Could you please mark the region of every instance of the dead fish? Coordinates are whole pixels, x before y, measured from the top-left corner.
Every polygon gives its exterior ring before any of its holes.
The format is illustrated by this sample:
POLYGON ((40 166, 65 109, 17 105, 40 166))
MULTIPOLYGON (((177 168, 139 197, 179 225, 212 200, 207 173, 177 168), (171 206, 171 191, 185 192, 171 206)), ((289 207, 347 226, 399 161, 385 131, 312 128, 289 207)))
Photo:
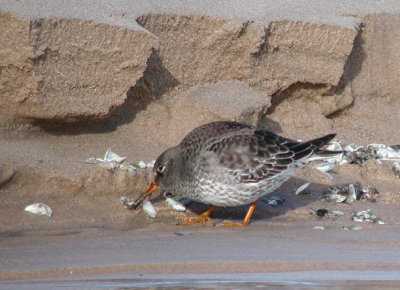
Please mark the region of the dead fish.
POLYGON ((52 216, 52 212, 51 208, 47 205, 43 203, 36 203, 26 206, 24 210, 35 214, 48 215, 46 216, 50 217, 52 216))
POLYGON ((143 210, 146 214, 152 218, 156 218, 157 214, 155 209, 152 204, 149 200, 147 200, 143 202, 143 210))

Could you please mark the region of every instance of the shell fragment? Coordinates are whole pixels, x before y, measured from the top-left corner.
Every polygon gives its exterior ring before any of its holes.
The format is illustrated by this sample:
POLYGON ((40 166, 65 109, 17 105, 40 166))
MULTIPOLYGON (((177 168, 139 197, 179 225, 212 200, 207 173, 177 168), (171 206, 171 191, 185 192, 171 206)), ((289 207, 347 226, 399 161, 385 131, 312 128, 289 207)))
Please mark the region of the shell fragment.
POLYGON ((143 202, 143 210, 146 214, 152 218, 156 218, 157 214, 155 209, 150 201, 147 200, 143 202))
POLYGON ((25 211, 27 211, 36 214, 46 215, 49 217, 53 216, 52 215, 52 211, 51 209, 48 205, 41 203, 35 203, 25 207, 25 211))
POLYGON ((308 182, 307 182, 303 184, 296 190, 294 194, 297 195, 298 195, 306 189, 311 183, 310 181, 308 182))
POLYGON ((166 197, 166 199, 165 199, 168 205, 170 205, 174 210, 182 212, 186 211, 186 206, 184 205, 180 202, 175 199, 170 197, 166 197))

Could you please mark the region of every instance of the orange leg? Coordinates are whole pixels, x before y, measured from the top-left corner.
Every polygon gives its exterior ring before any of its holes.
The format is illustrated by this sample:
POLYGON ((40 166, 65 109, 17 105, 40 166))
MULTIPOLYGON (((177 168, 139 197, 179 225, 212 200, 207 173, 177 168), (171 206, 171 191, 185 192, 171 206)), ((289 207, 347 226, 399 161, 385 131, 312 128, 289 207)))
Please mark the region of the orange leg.
POLYGON ((211 208, 204 212, 200 215, 196 217, 188 217, 182 216, 176 217, 177 220, 182 221, 184 221, 179 224, 184 226, 188 225, 191 225, 197 223, 202 223, 202 226, 205 226, 207 221, 211 220, 212 219, 208 216, 218 207, 216 206, 212 206, 211 208))
POLYGON ((252 203, 251 204, 242 222, 233 222, 229 220, 225 220, 221 223, 217 225, 219 226, 246 226, 248 225, 255 208, 258 201, 258 200, 252 203))

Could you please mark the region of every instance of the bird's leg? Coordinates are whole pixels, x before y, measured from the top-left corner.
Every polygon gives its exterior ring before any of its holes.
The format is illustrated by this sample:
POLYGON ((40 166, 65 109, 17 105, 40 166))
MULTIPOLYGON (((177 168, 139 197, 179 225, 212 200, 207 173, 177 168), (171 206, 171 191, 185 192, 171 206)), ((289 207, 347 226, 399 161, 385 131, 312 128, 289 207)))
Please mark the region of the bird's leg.
POLYGON ((188 225, 191 225, 197 223, 202 223, 202 226, 205 226, 207 221, 212 219, 208 216, 217 208, 217 206, 213 206, 204 212, 200 215, 196 217, 191 217, 181 216, 175 218, 180 221, 183 221, 179 224, 184 226, 188 225))
POLYGON ((216 226, 247 226, 250 220, 255 208, 258 201, 259 200, 257 200, 252 203, 251 204, 242 222, 234 222, 229 220, 225 220, 216 226))

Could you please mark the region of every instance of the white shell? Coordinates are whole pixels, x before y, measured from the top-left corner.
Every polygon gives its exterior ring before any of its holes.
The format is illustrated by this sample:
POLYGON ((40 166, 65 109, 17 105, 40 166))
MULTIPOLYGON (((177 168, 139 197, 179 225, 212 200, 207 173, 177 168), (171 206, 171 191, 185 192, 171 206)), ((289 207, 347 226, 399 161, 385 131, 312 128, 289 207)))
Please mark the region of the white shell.
POLYGON ((345 225, 343 228, 343 230, 360 230, 363 228, 357 225, 345 225))
POLYGON ((168 197, 166 197, 166 200, 167 204, 171 206, 174 210, 182 212, 186 211, 186 209, 185 205, 184 205, 178 201, 172 198, 168 197))
POLYGON ((153 168, 156 160, 154 160, 152 161, 148 163, 147 164, 148 169, 149 168, 153 168))
POLYGON ((27 211, 36 214, 46 215, 50 217, 52 216, 52 211, 50 207, 45 204, 41 203, 36 203, 29 205, 26 208, 25 206, 25 211, 27 211))
POLYGON ((152 218, 156 218, 157 215, 155 209, 150 201, 147 200, 143 202, 143 208, 144 212, 152 218))
POLYGON ((126 157, 121 157, 117 154, 111 151, 110 147, 105 154, 104 159, 105 162, 114 161, 118 163, 120 163, 126 160, 126 157))
POLYGON ((326 172, 331 170, 334 169, 335 165, 334 163, 329 162, 326 162, 319 164, 315 166, 316 169, 320 171, 325 173, 326 172))
POLYGON ((338 142, 334 141, 330 141, 332 142, 329 142, 327 148, 326 146, 326 150, 333 151, 341 151, 343 150, 342 145, 338 142))
POLYGON ((322 226, 315 226, 314 229, 323 230, 324 230, 326 229, 322 226))
POLYGON ((143 161, 139 161, 138 165, 140 169, 141 168, 143 169, 147 168, 147 164, 143 161))
POLYGON ((311 183, 310 181, 308 182, 307 182, 303 184, 296 190, 295 195, 298 195, 299 194, 307 188, 311 183))

